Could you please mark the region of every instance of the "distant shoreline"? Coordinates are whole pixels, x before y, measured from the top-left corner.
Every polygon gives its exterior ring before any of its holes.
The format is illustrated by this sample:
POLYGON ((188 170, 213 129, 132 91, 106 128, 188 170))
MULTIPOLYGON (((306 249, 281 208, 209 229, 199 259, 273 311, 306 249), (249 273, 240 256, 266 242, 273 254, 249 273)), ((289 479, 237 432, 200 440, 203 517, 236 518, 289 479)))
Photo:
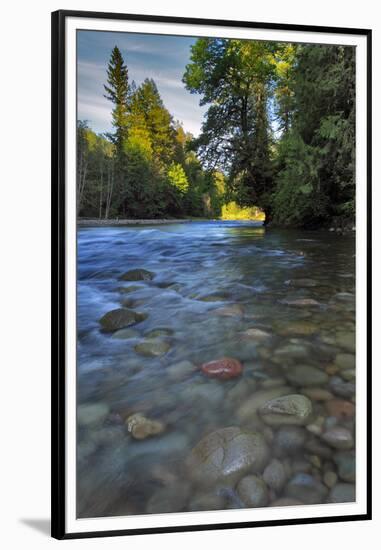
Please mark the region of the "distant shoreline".
POLYGON ((197 220, 187 219, 83 219, 79 218, 77 221, 77 226, 116 226, 139 225, 158 225, 174 223, 188 223, 197 220))

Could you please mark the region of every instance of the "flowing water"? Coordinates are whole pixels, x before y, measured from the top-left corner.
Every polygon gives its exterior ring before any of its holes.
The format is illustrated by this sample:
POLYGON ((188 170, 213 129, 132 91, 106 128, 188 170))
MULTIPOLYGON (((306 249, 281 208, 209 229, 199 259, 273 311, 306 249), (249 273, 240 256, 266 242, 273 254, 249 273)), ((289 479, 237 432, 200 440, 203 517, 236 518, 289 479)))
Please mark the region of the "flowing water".
POLYGON ((79 517, 112 516, 121 515, 354 500, 354 410, 355 376, 354 353, 355 309, 355 236, 319 231, 265 229, 260 223, 211 221, 150 226, 80 228, 78 232, 77 463, 77 513, 79 517), (267 450, 266 463, 257 471, 239 467, 234 482, 223 475, 213 487, 195 483, 187 458, 196 444, 210 433, 230 426, 262 434, 267 450), (275 397, 293 394, 306 395, 314 408, 308 422, 266 422, 258 407, 275 397), (105 313, 121 307, 144 314, 130 328, 105 333, 98 321, 105 313), (200 368, 201 364, 224 357, 238 359, 244 368, 240 376, 227 380, 208 377, 200 368), (146 269, 154 274, 153 280, 125 281, 120 277, 131 269, 146 269), (147 424, 139 438, 135 438, 131 416, 139 412, 147 424), (265 481, 259 488, 246 480, 252 472, 265 481))

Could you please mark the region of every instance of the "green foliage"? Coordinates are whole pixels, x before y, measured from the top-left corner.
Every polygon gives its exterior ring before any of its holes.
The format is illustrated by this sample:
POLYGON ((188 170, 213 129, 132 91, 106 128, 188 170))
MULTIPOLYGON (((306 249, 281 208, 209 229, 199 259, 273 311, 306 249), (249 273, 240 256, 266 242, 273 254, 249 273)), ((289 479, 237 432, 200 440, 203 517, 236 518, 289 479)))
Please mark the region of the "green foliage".
POLYGON ((127 135, 128 93, 129 89, 128 82, 128 71, 120 51, 116 45, 112 51, 108 66, 107 73, 107 85, 104 85, 105 97, 113 103, 114 107, 112 113, 112 123, 115 129, 115 133, 110 137, 116 146, 117 154, 121 154, 123 147, 123 142, 127 135))
POLYGON ((338 219, 353 222, 355 201, 355 49, 347 46, 296 45, 272 42, 214 38, 198 38, 192 47, 183 78, 186 88, 192 93, 200 95, 200 104, 208 106, 201 133, 197 139, 186 133, 180 123, 175 122, 164 104, 154 81, 148 78, 139 86, 128 82, 128 70, 118 47, 112 50, 107 71, 106 96, 112 104, 113 134, 105 136, 95 134, 84 120, 77 123, 77 196, 78 214, 83 216, 144 218, 190 216, 229 219, 261 219, 265 213, 267 219, 283 225, 317 227, 338 219))
POLYGON ((294 97, 292 135, 283 134, 277 149, 277 184, 272 203, 272 213, 275 221, 284 224, 315 227, 327 223, 334 218, 340 217, 353 223, 355 187, 355 52, 353 47, 333 46, 315 46, 299 46, 296 51, 292 89, 294 97))
POLYGON ((263 212, 257 207, 241 207, 234 201, 224 204, 223 204, 220 218, 224 220, 248 220, 263 221, 265 217, 263 212))
POLYGON ((168 170, 168 179, 171 185, 175 187, 181 194, 185 194, 188 190, 189 184, 184 168, 178 163, 172 162, 168 170))

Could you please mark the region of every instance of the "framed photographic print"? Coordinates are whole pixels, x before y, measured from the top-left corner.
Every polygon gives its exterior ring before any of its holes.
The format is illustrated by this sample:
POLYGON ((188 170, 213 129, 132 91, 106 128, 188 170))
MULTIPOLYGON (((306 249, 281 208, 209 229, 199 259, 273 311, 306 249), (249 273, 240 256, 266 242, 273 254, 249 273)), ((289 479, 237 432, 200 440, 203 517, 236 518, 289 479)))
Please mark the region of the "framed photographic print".
POLYGON ((53 259, 52 368, 52 534, 56 539, 369 519, 371 515, 370 391, 371 57, 371 30, 104 13, 59 11, 52 14, 52 255, 53 259))

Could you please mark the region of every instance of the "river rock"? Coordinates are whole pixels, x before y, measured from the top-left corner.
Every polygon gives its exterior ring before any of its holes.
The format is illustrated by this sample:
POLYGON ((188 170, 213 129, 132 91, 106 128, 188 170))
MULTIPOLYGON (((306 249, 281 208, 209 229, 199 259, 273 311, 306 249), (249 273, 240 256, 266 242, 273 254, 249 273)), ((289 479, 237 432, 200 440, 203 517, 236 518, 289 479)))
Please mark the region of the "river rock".
POLYGON ((166 373, 171 380, 175 381, 179 381, 183 380, 187 378, 196 372, 197 368, 192 362, 187 360, 184 360, 177 363, 171 365, 166 368, 166 373))
POLYGON ((276 500, 271 503, 271 506, 277 507, 284 506, 289 506, 304 505, 302 504, 304 503, 299 500, 291 498, 283 497, 276 500))
POLYGON ((333 376, 329 382, 329 386, 332 392, 336 395, 340 397, 347 398, 353 397, 355 393, 355 384, 352 382, 345 382, 342 378, 337 376, 333 376))
POLYGON ((305 395, 313 401, 323 401, 332 400, 333 398, 333 394, 327 390, 323 388, 315 387, 305 387, 300 390, 300 392, 304 395, 305 395))
POLYGON ((298 454, 302 450, 306 440, 307 434, 304 428, 297 426, 281 426, 275 434, 273 443, 276 454, 281 456, 286 455, 291 455, 298 454))
POLYGON ((319 284, 316 280, 309 278, 295 278, 297 279, 292 279, 288 281, 289 286, 300 288, 315 287, 319 284))
POLYGON ((225 509, 225 499, 222 495, 211 493, 203 494, 196 494, 190 501, 188 505, 188 511, 205 511, 220 510, 225 509))
POLYGON ((147 270, 143 269, 132 269, 134 270, 130 270, 123 274, 120 278, 121 280, 130 281, 148 281, 153 279, 155 275, 155 274, 147 270))
POLYGON ((330 492, 327 502, 335 503, 355 502, 356 498, 355 489, 355 485, 347 483, 339 483, 333 487, 330 492))
POLYGON ((250 471, 254 473, 261 473, 269 457, 269 450, 264 438, 260 433, 253 433, 242 430, 238 427, 228 427, 213 432, 205 436, 192 450, 187 460, 187 466, 191 476, 195 482, 208 485, 220 483, 227 484, 235 484, 237 480, 250 471))
POLYGON ((182 391, 181 398, 182 403, 193 409, 197 402, 198 407, 202 406, 210 408, 212 406, 218 407, 224 399, 225 393, 220 383, 211 380, 203 383, 190 381, 182 391))
POLYGON ((352 448, 354 444, 353 438, 351 432, 347 429, 340 426, 336 426, 323 433, 322 439, 332 447, 339 450, 348 450, 352 448))
POLYGON ((165 430, 165 426, 162 422, 155 420, 151 420, 147 418, 141 413, 135 413, 127 418, 126 423, 128 430, 134 438, 139 440, 144 439, 151 436, 160 434, 165 430))
POLYGON ((328 493, 327 487, 325 486, 311 475, 304 473, 298 473, 292 477, 285 487, 285 494, 287 497, 294 498, 306 504, 318 504, 324 502, 328 493))
POLYGON ((113 332, 119 329, 125 328, 138 323, 142 321, 146 318, 145 314, 142 314, 126 308, 117 308, 119 309, 112 310, 106 313, 99 321, 102 327, 105 332, 113 332))
POLYGON ((305 446, 305 450, 312 455, 316 455, 326 460, 331 458, 333 452, 331 447, 327 446, 319 437, 312 436, 306 441, 305 446))
POLYGON ((173 330, 169 328, 158 328, 152 330, 145 334, 145 337, 150 339, 163 337, 170 336, 173 334, 173 330))
POLYGON ((243 368, 242 363, 236 359, 229 357, 224 357, 202 364, 201 367, 202 372, 209 377, 216 378, 224 380, 235 378, 241 375, 243 368))
POLYGON ((300 343, 290 342, 275 349, 271 356, 272 361, 279 364, 294 364, 296 360, 306 359, 310 356, 311 351, 307 345, 300 343))
POLYGON ((352 451, 341 451, 334 454, 333 460, 337 466, 338 470, 338 474, 340 479, 347 482, 355 482, 356 470, 355 453, 352 451))
POLYGON ((291 425, 304 425, 309 422, 312 412, 312 403, 307 397, 297 394, 291 394, 273 399, 261 406, 258 412, 265 423, 273 426, 277 426, 286 424, 291 425))
POLYGON ((164 487, 155 492, 149 500, 146 507, 146 513, 151 514, 155 514, 177 512, 183 511, 186 507, 190 492, 190 488, 189 484, 182 482, 183 483, 177 482, 167 487, 164 487))
POLYGON ((332 471, 328 471, 324 473, 323 480, 325 485, 330 489, 336 485, 338 477, 336 473, 332 471))
POLYGON ((354 381, 356 377, 356 369, 346 369, 340 371, 340 374, 343 379, 347 381, 354 381))
POLYGON ((336 355, 335 361, 335 365, 340 369, 351 369, 355 368, 355 356, 354 354, 344 353, 340 353, 336 355))
POLYGON ((141 289, 143 288, 142 286, 134 285, 130 285, 126 287, 119 287, 118 289, 120 293, 125 294, 131 293, 141 289))
POLYGON ((120 340, 135 338, 139 337, 139 333, 138 331, 133 329, 134 328, 124 328, 126 329, 122 329, 118 330, 112 334, 112 338, 115 339, 122 339, 120 340))
POLYGON ((298 321, 291 321, 282 324, 278 323, 274 324, 274 329, 279 335, 284 336, 289 336, 293 335, 302 336, 308 336, 316 333, 320 330, 318 326, 308 321, 304 320, 300 320, 298 321))
POLYGON ((343 419, 353 418, 355 414, 355 405, 351 402, 346 400, 338 399, 333 399, 325 402, 325 407, 329 415, 336 418, 340 420, 343 419))
POLYGON ((340 347, 346 351, 353 353, 355 352, 355 333, 353 332, 343 332, 341 331, 336 333, 336 344, 340 347))
POLYGON ((250 328, 240 333, 241 338, 255 341, 260 342, 268 340, 272 336, 270 333, 260 329, 256 328, 250 328))
POLYGON ((102 403, 94 403, 92 404, 85 404, 77 406, 77 421, 80 426, 87 427, 91 427, 102 424, 106 418, 109 412, 109 408, 106 404, 102 403))
POLYGON ((320 306, 320 303, 315 300, 311 298, 301 298, 299 299, 287 299, 281 300, 281 304, 282 303, 289 306, 298 307, 320 306))
POLYGON ((306 365, 296 365, 288 368, 285 372, 286 377, 289 382, 296 386, 318 386, 326 384, 329 379, 328 375, 322 370, 312 366, 306 365))
POLYGON ((228 296, 223 294, 211 294, 209 295, 199 296, 198 295, 197 300, 205 302, 217 302, 221 301, 221 302, 226 300, 228 296))
POLYGON ((268 490, 265 482, 259 477, 254 475, 250 475, 241 479, 237 486, 237 492, 239 497, 246 507, 252 508, 263 507, 267 505, 269 500, 268 490))
POLYGON ((153 339, 146 339, 133 347, 138 354, 149 357, 159 357, 164 355, 168 352, 171 347, 170 343, 164 340, 160 340, 155 338, 153 339))
POLYGON ((240 317, 243 315, 244 311, 243 307, 241 305, 237 304, 231 304, 233 305, 229 305, 213 310, 212 314, 225 317, 240 317))
POLYGON ((275 490, 273 491, 279 492, 283 487, 287 479, 286 471, 284 465, 277 459, 273 459, 266 467, 263 473, 263 479, 269 488, 275 490))
POLYGON ((237 410, 236 414, 239 419, 244 422, 250 419, 257 414, 258 409, 265 403, 272 399, 285 395, 289 394, 292 388, 285 386, 280 386, 280 387, 261 390, 254 392, 254 394, 242 403, 242 404, 237 410))

